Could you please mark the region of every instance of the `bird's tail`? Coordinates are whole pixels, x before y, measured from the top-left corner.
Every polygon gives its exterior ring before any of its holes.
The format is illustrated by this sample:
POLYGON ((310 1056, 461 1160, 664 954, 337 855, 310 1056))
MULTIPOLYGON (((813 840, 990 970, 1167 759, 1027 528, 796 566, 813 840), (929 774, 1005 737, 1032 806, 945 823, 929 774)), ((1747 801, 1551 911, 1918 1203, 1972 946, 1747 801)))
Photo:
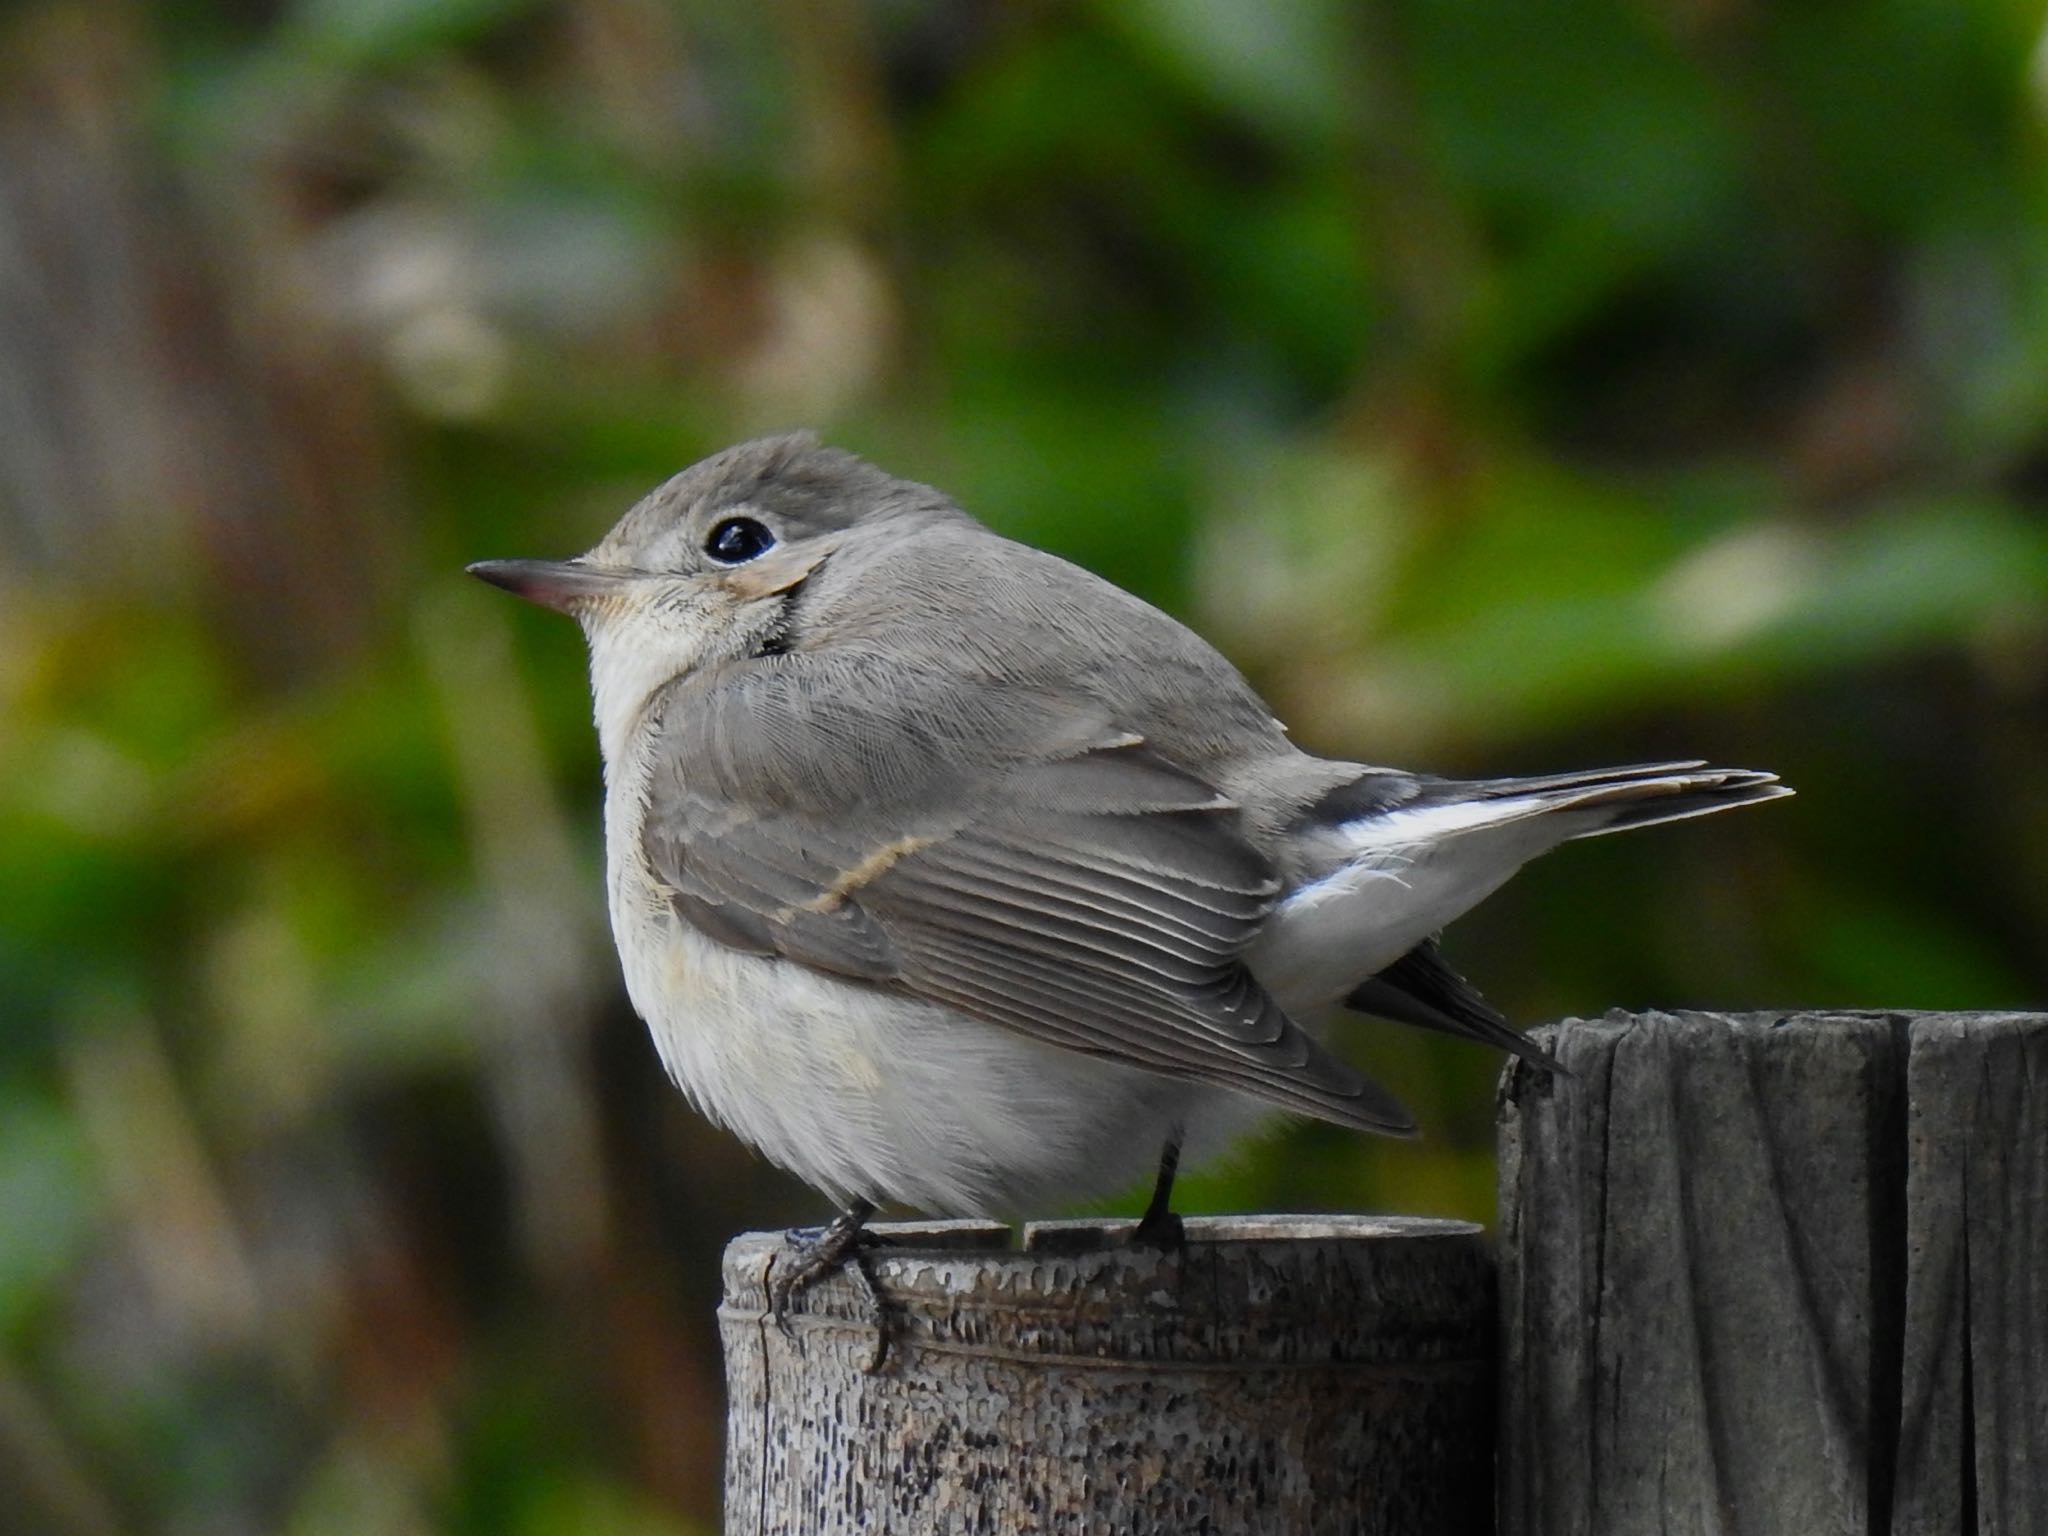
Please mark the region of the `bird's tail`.
MULTIPOLYGON (((1556 775, 1480 780, 1421 779, 1367 769, 1357 784, 1336 792, 1318 812, 1326 867, 1291 890, 1275 910, 1247 957, 1261 981, 1292 1009, 1345 998, 1378 1014, 1401 1000, 1372 982, 1388 982, 1388 972, 1451 921, 1489 895, 1532 858, 1568 840, 1704 815, 1793 793, 1770 773, 1683 760, 1556 775)), ((1431 1012, 1430 1027, 1448 1027, 1443 1018, 1484 1031, 1486 1022, 1475 1007, 1446 1007, 1464 998, 1424 985, 1419 1000, 1431 1012)), ((1411 978, 1396 971, 1391 985, 1412 996, 1411 978)))
POLYGON ((1636 765, 1555 775, 1445 782, 1435 788, 1445 799, 1500 807, 1506 814, 1491 820, 1493 826, 1527 815, 1560 814, 1586 820, 1583 828, 1567 832, 1566 837, 1583 837, 1680 820, 1790 795, 1793 791, 1769 771, 1714 768, 1700 759, 1636 765))

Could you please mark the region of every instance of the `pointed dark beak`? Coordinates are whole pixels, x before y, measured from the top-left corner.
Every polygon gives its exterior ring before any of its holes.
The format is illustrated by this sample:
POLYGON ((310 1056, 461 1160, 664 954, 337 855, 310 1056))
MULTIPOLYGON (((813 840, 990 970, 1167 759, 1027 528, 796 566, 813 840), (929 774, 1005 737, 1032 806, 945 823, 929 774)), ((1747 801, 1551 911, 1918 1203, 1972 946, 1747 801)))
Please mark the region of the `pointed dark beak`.
POLYGON ((554 561, 515 559, 479 561, 466 566, 468 573, 527 600, 570 614, 584 601, 615 591, 630 573, 586 565, 578 561, 554 561))

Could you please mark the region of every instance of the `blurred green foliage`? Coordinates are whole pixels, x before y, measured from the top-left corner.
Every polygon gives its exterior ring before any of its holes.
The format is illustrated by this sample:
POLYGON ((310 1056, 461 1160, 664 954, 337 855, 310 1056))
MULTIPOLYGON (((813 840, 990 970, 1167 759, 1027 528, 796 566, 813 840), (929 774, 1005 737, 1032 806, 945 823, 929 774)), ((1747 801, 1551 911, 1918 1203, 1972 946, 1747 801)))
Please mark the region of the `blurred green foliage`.
MULTIPOLYGON (((821 1204, 688 1115, 623 1004, 602 921, 595 761, 575 634, 462 581, 465 559, 577 550, 659 477, 738 436, 806 423, 1181 612, 1238 657, 1308 744, 1366 759, 1488 774, 1692 754, 1780 770, 1803 791, 1788 807, 1564 851, 1453 930, 1451 955, 1524 1020, 1620 1005, 1975 1007, 2040 1002, 2048 979, 2048 218, 2040 5, 1991 0, 1832 3, 1104 0, 373 0, 31 0, 0 22, 0 1390, 0 1530, 690 1533, 715 1527, 721 1389, 710 1321, 718 1246, 733 1230, 820 1217, 821 1204)), ((1187 1205, 1490 1211, 1492 1059, 1456 1044, 1361 1027, 1345 1040, 1416 1107, 1426 1138, 1397 1146, 1300 1125, 1187 1182, 1187 1205)))

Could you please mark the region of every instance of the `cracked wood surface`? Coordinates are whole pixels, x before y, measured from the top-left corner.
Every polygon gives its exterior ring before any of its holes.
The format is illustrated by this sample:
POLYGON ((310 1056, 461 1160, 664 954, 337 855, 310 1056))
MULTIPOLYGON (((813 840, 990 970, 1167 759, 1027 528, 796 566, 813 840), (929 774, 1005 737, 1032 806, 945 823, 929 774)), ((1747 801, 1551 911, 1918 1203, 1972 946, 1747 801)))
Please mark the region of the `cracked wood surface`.
POLYGON ((1573 1075, 1550 1081, 1518 1061, 1503 1079, 1501 1124, 1502 1523, 1508 1536, 1592 1536, 1596 1533, 1954 1533, 2031 1536, 2048 1528, 2048 1015, 1818 1013, 1612 1015, 1537 1032, 1573 1075))

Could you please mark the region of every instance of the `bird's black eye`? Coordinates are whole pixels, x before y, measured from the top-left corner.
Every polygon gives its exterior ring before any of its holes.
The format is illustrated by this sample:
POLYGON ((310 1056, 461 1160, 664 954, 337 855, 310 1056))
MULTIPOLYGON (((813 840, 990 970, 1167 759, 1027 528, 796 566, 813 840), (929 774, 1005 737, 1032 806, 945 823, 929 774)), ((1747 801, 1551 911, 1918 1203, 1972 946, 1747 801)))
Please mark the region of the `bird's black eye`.
POLYGON ((730 517, 714 525, 705 543, 705 550, 713 559, 726 564, 738 564, 753 560, 771 549, 776 541, 770 529, 758 520, 748 517, 730 517))

